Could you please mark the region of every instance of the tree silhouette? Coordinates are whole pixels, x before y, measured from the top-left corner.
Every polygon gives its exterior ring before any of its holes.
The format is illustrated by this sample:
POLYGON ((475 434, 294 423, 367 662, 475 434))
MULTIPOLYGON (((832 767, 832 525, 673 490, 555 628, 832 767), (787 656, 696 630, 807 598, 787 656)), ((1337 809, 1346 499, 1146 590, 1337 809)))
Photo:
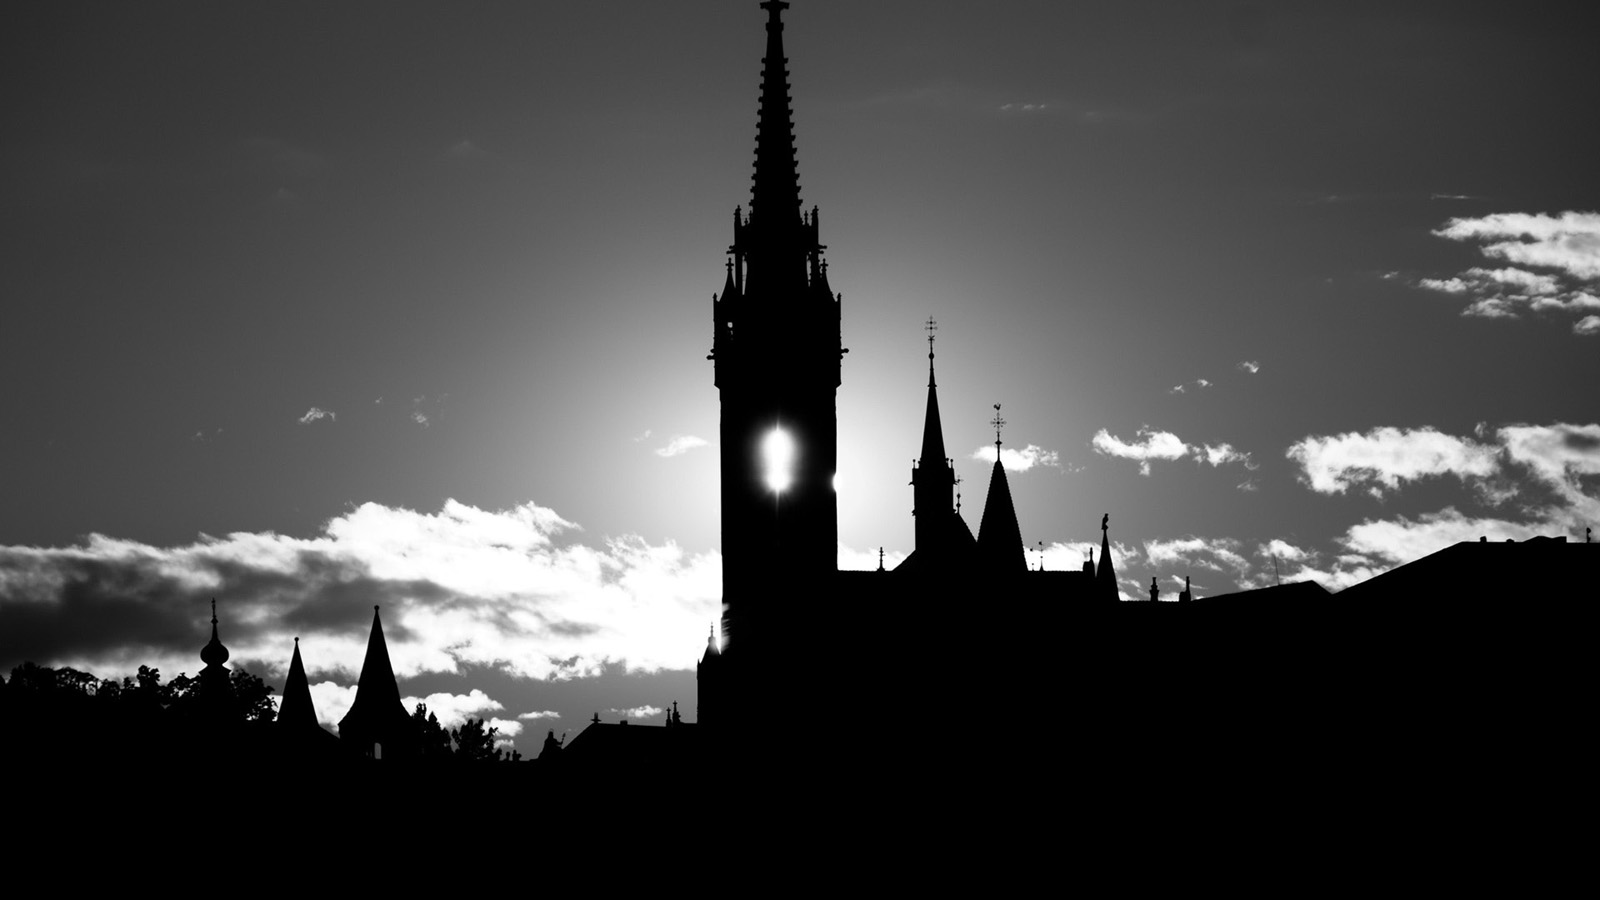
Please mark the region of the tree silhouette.
POLYGON ((419 740, 419 755, 426 760, 448 759, 452 756, 451 736, 440 724, 435 714, 429 713, 424 703, 418 703, 412 716, 419 740))
POLYGON ((457 758, 469 761, 496 761, 501 755, 494 747, 499 728, 486 726, 485 720, 469 718, 459 727, 450 732, 457 746, 457 758))

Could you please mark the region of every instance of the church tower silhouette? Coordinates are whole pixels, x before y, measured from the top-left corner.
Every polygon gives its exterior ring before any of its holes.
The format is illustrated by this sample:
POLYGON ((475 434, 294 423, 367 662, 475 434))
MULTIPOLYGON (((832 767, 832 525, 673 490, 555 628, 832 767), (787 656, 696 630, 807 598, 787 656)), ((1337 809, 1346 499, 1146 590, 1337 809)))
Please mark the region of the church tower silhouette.
POLYGON ((837 568, 837 506, 834 480, 837 458, 836 392, 841 380, 841 299, 829 287, 816 207, 806 214, 801 205, 781 14, 788 2, 768 0, 760 5, 768 14, 750 207, 734 210, 734 231, 723 290, 712 298, 714 382, 720 394, 721 499, 724 608, 722 632, 730 666, 753 657, 777 664, 794 641, 803 607, 797 599, 815 591, 837 568))

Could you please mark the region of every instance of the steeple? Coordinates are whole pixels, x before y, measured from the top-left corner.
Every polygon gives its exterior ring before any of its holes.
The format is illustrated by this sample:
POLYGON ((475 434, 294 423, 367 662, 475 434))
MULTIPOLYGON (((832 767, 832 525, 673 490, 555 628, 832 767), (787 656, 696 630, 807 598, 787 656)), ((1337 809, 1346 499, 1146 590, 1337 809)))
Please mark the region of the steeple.
POLYGON ((927 553, 939 554, 950 551, 949 543, 956 538, 953 529, 956 523, 947 521, 953 514, 953 498, 956 480, 952 463, 946 456, 936 390, 933 347, 937 323, 930 316, 922 326, 927 334, 929 366, 928 392, 921 455, 912 472, 912 483, 914 488, 915 546, 927 553))
POLYGON ((999 454, 1001 445, 1000 428, 1006 423, 1000 416, 1001 404, 994 404, 995 416, 991 423, 996 429, 996 458, 981 520, 977 542, 980 553, 988 562, 992 572, 1000 573, 1027 572, 1025 552, 1007 479, 999 454))
POLYGON ((276 722, 282 727, 303 728, 317 728, 318 724, 307 678, 298 645, 297 636, 276 722))
POLYGON ((786 56, 783 49, 781 12, 791 5, 783 0, 767 0, 759 5, 768 12, 766 51, 763 64, 750 214, 752 222, 766 228, 783 223, 785 228, 797 224, 800 213, 800 198, 786 56))
POLYGON ((818 586, 801 584, 834 576, 838 560, 837 436, 837 392, 841 379, 841 297, 832 293, 819 241, 819 211, 802 212, 788 71, 783 42, 783 0, 768 0, 759 6, 767 15, 750 204, 734 211, 733 237, 722 293, 713 303, 712 359, 721 412, 719 430, 724 619, 719 633, 727 659, 741 658, 744 648, 764 644, 767 658, 781 650, 805 653, 800 636, 789 628, 795 608, 817 594, 818 586), (792 577, 775 592, 770 571, 777 558, 792 577))
POLYGON ((934 369, 934 360, 935 356, 933 348, 937 323, 930 315, 923 326, 927 333, 929 366, 928 389, 924 429, 920 462, 921 468, 933 465, 948 469, 937 397, 934 369))
POLYGON ((1101 556, 1095 578, 1096 584, 1096 591, 1100 596, 1100 600, 1116 602, 1120 599, 1110 553, 1108 534, 1109 514, 1104 514, 1102 521, 1102 539, 1101 556))

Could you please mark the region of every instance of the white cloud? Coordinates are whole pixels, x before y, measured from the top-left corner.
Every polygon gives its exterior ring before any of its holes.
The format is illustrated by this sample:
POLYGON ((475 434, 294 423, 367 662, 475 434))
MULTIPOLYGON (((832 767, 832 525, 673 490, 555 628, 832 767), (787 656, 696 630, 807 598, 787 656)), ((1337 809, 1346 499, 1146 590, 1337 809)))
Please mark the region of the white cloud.
POLYGON ((1175 394, 1183 394, 1187 392, 1190 387, 1203 390, 1212 386, 1213 382, 1205 378, 1199 378, 1193 381, 1183 384, 1177 385, 1170 389, 1168 393, 1175 394))
MULTIPOLYGON (((858 550, 841 543, 838 545, 837 568, 843 571, 875 571, 879 565, 879 548, 871 548, 858 550)), ((893 570, 910 554, 905 551, 886 548, 883 558, 883 567, 887 570, 893 570)))
MULTIPOLYGON (((314 537, 298 538, 268 533, 236 533, 169 548, 92 534, 80 545, 62 548, 0 547, 0 630, 19 640, 61 647, 56 659, 38 659, 41 665, 71 664, 103 675, 128 674, 146 661, 171 673, 196 670, 193 644, 212 596, 218 597, 226 642, 236 660, 259 661, 268 668, 285 669, 297 634, 308 675, 337 682, 353 682, 363 661, 374 605, 379 603, 393 667, 402 680, 424 673, 458 673, 466 665, 496 668, 518 677, 557 679, 598 674, 608 664, 640 672, 691 667, 704 646, 706 625, 721 614, 721 563, 717 553, 688 554, 672 543, 653 545, 633 535, 587 544, 569 539, 577 526, 535 503, 493 512, 449 501, 435 514, 368 503, 332 520, 314 537), (82 614, 86 603, 97 611, 92 618, 82 614)), ((325 722, 334 713, 319 702, 325 722)))
POLYGON ((653 718, 662 714, 665 710, 651 705, 641 705, 641 706, 623 709, 613 708, 608 711, 612 714, 637 719, 653 718))
POLYGON ((1257 554, 1270 558, 1276 557, 1281 560, 1296 561, 1308 557, 1308 552, 1296 546, 1275 538, 1258 548, 1257 554))
POLYGON ((1327 568, 1329 586, 1347 586, 1357 572, 1377 573, 1387 566, 1403 564, 1464 540, 1519 541, 1538 535, 1579 535, 1586 524, 1600 519, 1600 496, 1592 495, 1592 479, 1600 473, 1600 424, 1578 425, 1559 423, 1551 425, 1507 425, 1491 432, 1482 425, 1477 430, 1482 442, 1442 435, 1433 430, 1378 429, 1366 435, 1346 435, 1328 439, 1309 439, 1292 447, 1306 451, 1301 460, 1312 488, 1329 494, 1364 485, 1379 493, 1415 478, 1453 474, 1476 486, 1482 500, 1498 505, 1513 497, 1525 497, 1520 520, 1460 512, 1453 506, 1418 516, 1364 521, 1348 529, 1339 541, 1346 552, 1327 568))
POLYGON ((1194 453, 1197 461, 1205 462, 1216 468, 1227 463, 1237 462, 1244 464, 1249 468, 1256 468, 1250 462, 1250 457, 1248 453, 1238 451, 1229 444, 1224 443, 1215 446, 1205 445, 1195 448, 1194 453))
POLYGON ((1433 234, 1450 239, 1492 241, 1480 248, 1485 255, 1519 264, 1555 268, 1581 279, 1600 279, 1600 213, 1568 211, 1557 215, 1518 213, 1503 213, 1474 218, 1453 218, 1433 234))
POLYGON ((336 732, 338 724, 348 712, 354 701, 357 685, 341 685, 331 681, 308 684, 316 714, 320 723, 325 724, 336 732))
POLYGON ((419 703, 425 704, 430 714, 437 716, 440 725, 447 729, 455 728, 463 724, 468 718, 481 719, 484 713, 505 709, 503 704, 490 698, 479 689, 473 689, 467 694, 434 693, 422 698, 411 696, 402 698, 401 703, 407 712, 412 712, 419 703))
POLYGON ((1237 368, 1250 374, 1254 374, 1258 373, 1261 367, 1259 362, 1246 360, 1238 363, 1237 368))
MULTIPOLYGON (((498 718, 492 718, 487 721, 487 727, 498 729, 499 738, 504 739, 509 743, 509 739, 516 737, 523 731, 524 727, 523 723, 515 720, 509 720, 498 718)), ((496 746, 500 746, 501 741, 497 741, 496 746)))
POLYGON ((1574 333, 1580 335, 1589 335, 1600 334, 1600 315, 1591 315, 1585 317, 1576 323, 1573 328, 1574 333))
POLYGON ((1164 541, 1156 540, 1144 542, 1145 557, 1149 567, 1195 566, 1219 572, 1230 571, 1244 573, 1250 569, 1250 564, 1240 551, 1241 544, 1236 540, 1228 538, 1203 538, 1191 537, 1164 541))
POLYGON ((1462 541, 1475 541, 1485 536, 1489 541, 1522 540, 1548 532, 1542 523, 1514 523, 1503 519, 1471 517, 1449 508, 1413 519, 1403 516, 1390 520, 1370 520, 1351 527, 1341 541, 1348 550, 1393 565, 1412 561, 1462 541))
POLYGON ((1343 493, 1351 487, 1395 490, 1404 481, 1451 474, 1461 477, 1486 477, 1495 471, 1497 449, 1473 441, 1444 434, 1430 427, 1408 430, 1385 426, 1363 434, 1354 432, 1326 437, 1309 436, 1291 445, 1286 455, 1301 465, 1303 482, 1318 493, 1343 493))
MULTIPOLYGON (((1030 444, 1021 449, 1002 448, 999 454, 999 458, 1004 469, 1019 472, 1026 471, 1036 466, 1060 467, 1059 455, 1056 451, 1046 450, 1034 444, 1030 444)), ((971 459, 984 461, 992 464, 996 458, 995 448, 990 445, 984 445, 971 454, 971 459)))
POLYGON ((1214 445, 1188 444, 1170 432, 1152 430, 1147 427, 1141 427, 1134 442, 1124 441, 1112 435, 1105 429, 1099 430, 1090 442, 1096 451, 1104 455, 1140 461, 1141 475, 1150 475, 1152 460, 1174 460, 1190 457, 1201 463, 1208 463, 1215 467, 1230 463, 1241 463, 1252 469, 1256 468, 1248 453, 1237 450, 1227 443, 1214 445))
POLYGON ((664 458, 668 458, 683 454, 700 447, 708 446, 708 442, 704 439, 693 435, 674 435, 666 445, 655 450, 656 455, 664 458))
POLYGON ((1461 294, 1467 292, 1471 286, 1458 276, 1447 279, 1422 278, 1419 282, 1420 286, 1428 289, 1451 294, 1461 294))
POLYGON ((419 410, 413 410, 410 414, 410 419, 419 426, 425 427, 430 427, 431 421, 429 416, 419 410))
POLYGON ((1143 426, 1137 433, 1138 440, 1132 443, 1126 442, 1112 435, 1105 429, 1101 429, 1093 436, 1091 444, 1100 454, 1141 461, 1141 474, 1150 475, 1150 460, 1177 460, 1190 454, 1190 447, 1174 434, 1163 431, 1153 431, 1143 426))
POLYGON ((1481 242, 1480 251, 1488 258, 1508 261, 1517 265, 1498 268, 1473 267, 1451 278, 1423 278, 1415 282, 1419 287, 1472 299, 1462 311, 1463 316, 1506 319, 1519 317, 1524 311, 1571 312, 1600 308, 1600 298, 1582 285, 1600 280, 1600 213, 1568 211, 1557 215, 1511 213, 1450 220, 1433 234, 1450 239, 1481 242), (1535 272, 1523 267, 1545 268, 1554 272, 1535 272))
POLYGON ((561 717, 559 712, 550 710, 532 711, 520 714, 516 718, 526 720, 556 719, 561 717))
POLYGON ((336 421, 336 413, 314 406, 312 406, 307 412, 298 419, 299 423, 305 425, 321 420, 325 418, 331 421, 336 421))

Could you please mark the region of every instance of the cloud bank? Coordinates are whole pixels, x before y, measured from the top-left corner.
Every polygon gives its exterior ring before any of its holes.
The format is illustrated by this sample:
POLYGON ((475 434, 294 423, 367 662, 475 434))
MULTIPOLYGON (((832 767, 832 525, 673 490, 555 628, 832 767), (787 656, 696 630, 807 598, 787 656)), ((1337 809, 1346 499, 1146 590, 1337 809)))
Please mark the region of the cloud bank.
POLYGON ((393 665, 400 678, 484 665, 524 678, 559 679, 596 675, 609 664, 635 671, 687 668, 698 658, 707 625, 720 617, 721 569, 718 553, 688 554, 673 544, 653 545, 631 535, 589 544, 570 539, 579 527, 536 503, 493 512, 448 500, 438 512, 426 513, 368 503, 329 521, 315 537, 299 538, 269 533, 236 533, 163 548, 95 534, 79 545, 59 548, 0 547, 0 665, 8 669, 26 658, 44 665, 73 665, 105 676, 132 672, 141 663, 157 665, 167 677, 199 668, 198 651, 209 637, 209 599, 217 597, 223 638, 236 662, 258 675, 285 670, 296 635, 325 721, 347 702, 340 691, 358 675, 375 606, 379 604, 393 665))
POLYGON ((1477 243, 1484 257, 1514 264, 1496 268, 1474 267, 1449 278, 1421 278, 1416 286, 1468 300, 1461 314, 1486 318, 1515 319, 1530 313, 1563 313, 1583 316, 1572 327, 1578 336, 1600 333, 1600 263, 1600 213, 1567 211, 1556 215, 1520 213, 1503 213, 1474 218, 1452 218, 1432 234, 1451 240, 1477 243))

